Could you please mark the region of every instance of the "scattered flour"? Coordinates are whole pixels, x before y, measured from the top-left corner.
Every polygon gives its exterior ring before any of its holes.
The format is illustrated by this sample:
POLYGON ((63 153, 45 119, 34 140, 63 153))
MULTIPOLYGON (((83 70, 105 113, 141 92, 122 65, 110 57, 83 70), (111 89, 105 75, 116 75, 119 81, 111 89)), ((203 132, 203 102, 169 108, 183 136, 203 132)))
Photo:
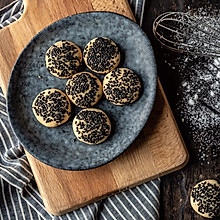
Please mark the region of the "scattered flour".
POLYGON ((211 158, 216 158, 220 156, 220 78, 218 74, 220 71, 220 58, 207 58, 189 57, 189 55, 186 63, 185 59, 181 66, 180 64, 178 69, 182 82, 179 87, 177 109, 180 117, 182 121, 188 126, 190 134, 195 144, 198 148, 198 156, 202 164, 203 163, 209 163, 208 159, 211 154, 211 158))
POLYGON ((195 11, 189 8, 199 23, 196 29, 191 27, 188 29, 183 20, 183 25, 178 26, 178 28, 186 28, 180 32, 184 34, 181 34, 177 31, 173 38, 180 43, 175 45, 184 45, 183 48, 178 49, 190 52, 196 52, 192 55, 185 55, 181 54, 174 59, 169 60, 168 58, 164 61, 171 69, 176 70, 176 74, 178 74, 178 80, 180 80, 177 96, 178 100, 176 107, 178 114, 178 116, 186 127, 198 151, 198 157, 202 164, 209 164, 212 159, 220 157, 220 58, 214 53, 210 56, 210 52, 216 51, 220 55, 220 15, 219 10, 213 10, 213 8, 202 8, 195 11), (195 54, 202 54, 207 56, 196 56, 195 54), (187 48, 185 46, 186 44, 192 46, 187 48))

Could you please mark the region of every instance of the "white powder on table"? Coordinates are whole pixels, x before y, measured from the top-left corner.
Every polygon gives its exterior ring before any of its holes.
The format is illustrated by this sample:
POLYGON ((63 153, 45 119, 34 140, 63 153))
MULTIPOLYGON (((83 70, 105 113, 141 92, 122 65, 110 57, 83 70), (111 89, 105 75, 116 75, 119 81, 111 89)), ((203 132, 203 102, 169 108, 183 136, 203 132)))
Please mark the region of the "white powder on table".
POLYGON ((199 154, 199 158, 202 163, 208 163, 207 158, 213 158, 219 157, 220 149, 220 80, 219 76, 220 68, 220 58, 200 58, 187 56, 187 62, 186 59, 182 62, 180 61, 179 69, 178 69, 182 82, 179 87, 178 97, 177 110, 182 121, 189 127, 189 131, 192 138, 195 144, 198 148, 199 154))
MULTIPOLYGON (((178 57, 165 60, 165 63, 173 70, 175 70, 180 82, 177 96, 179 100, 176 107, 179 116, 182 121, 188 128, 189 133, 198 151, 198 157, 202 163, 209 163, 211 159, 219 158, 220 154, 220 58, 216 56, 199 57, 191 55, 182 55, 178 57)), ((219 10, 213 10, 213 8, 201 8, 195 11, 192 8, 191 13, 198 22, 197 28, 187 27, 187 25, 180 25, 179 28, 186 28, 180 32, 184 34, 175 34, 173 39, 180 43, 183 42, 191 45, 194 49, 184 47, 179 50, 184 49, 189 52, 193 51, 207 56, 210 52, 215 51, 220 54, 220 15, 219 10)))

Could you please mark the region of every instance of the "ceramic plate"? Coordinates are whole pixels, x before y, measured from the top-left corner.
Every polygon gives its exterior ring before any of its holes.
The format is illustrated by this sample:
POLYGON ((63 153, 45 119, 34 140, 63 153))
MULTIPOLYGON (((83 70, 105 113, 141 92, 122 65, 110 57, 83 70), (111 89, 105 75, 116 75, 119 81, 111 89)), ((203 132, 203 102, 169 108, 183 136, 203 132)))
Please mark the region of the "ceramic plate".
MULTIPOLYGON (((25 48, 19 57, 13 69, 8 87, 7 100, 8 110, 10 122, 15 133, 19 140, 29 153, 42 162, 51 166, 62 169, 71 170, 83 170, 97 167, 105 164, 111 161, 122 153, 135 139, 145 124, 151 112, 155 96, 156 88, 156 70, 154 57, 151 45, 145 34, 138 25, 131 20, 123 16, 114 13, 106 12, 89 12, 75 15, 65 18, 54 23, 37 34, 29 43, 25 48), (48 48, 57 41, 64 40, 72 41, 83 49, 90 40, 100 36, 110 38, 117 43, 120 49, 122 57, 119 67, 126 67, 131 69, 138 75, 141 80, 143 89, 140 97, 135 103, 125 106, 116 106, 110 103, 104 98, 94 107, 101 109, 106 112, 112 123, 112 131, 110 137, 104 142, 98 145, 88 145, 77 140, 72 129, 72 121, 74 116, 80 109, 73 106, 72 117, 69 121, 62 125, 55 128, 47 128, 40 124, 36 119, 32 111, 32 103, 37 94, 43 90, 50 88, 57 88, 65 92, 66 79, 60 79, 50 74, 45 66, 45 54, 48 48)), ((95 74, 102 80, 104 76, 95 74)), ((83 70, 89 71, 84 66, 83 70)))

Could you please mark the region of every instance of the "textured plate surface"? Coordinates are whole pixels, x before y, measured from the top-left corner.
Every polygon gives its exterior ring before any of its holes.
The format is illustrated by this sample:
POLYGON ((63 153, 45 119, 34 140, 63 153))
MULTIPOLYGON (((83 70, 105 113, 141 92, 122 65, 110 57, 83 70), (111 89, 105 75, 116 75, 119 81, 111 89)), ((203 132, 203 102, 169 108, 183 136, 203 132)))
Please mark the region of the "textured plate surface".
MULTIPOLYGON (((7 98, 7 102, 9 117, 11 124, 15 133, 27 151, 39 160, 47 164, 57 168, 69 170, 83 170, 97 167, 107 163, 115 158, 123 152, 135 139, 145 124, 151 111, 154 101, 156 89, 156 70, 154 56, 149 40, 136 23, 123 16, 108 12, 89 12, 75 15, 65 18, 54 23, 43 30, 33 38, 20 55, 13 69, 8 88, 7 98), (65 92, 65 87, 66 79, 60 79, 55 77, 49 73, 45 66, 45 54, 47 50, 51 45, 60 40, 68 40, 73 42, 82 48, 92 39, 100 36, 110 38, 118 44, 122 55, 122 59, 119 67, 127 67, 133 70, 141 78, 143 90, 140 97, 135 103, 125 106, 115 106, 103 98, 95 107, 104 110, 109 117, 112 123, 112 132, 109 138, 104 142, 98 145, 91 146, 78 141, 75 136, 72 130, 72 122, 74 115, 81 109, 73 107, 72 118, 64 124, 55 128, 47 128, 40 124, 35 118, 31 108, 33 101, 37 94, 43 90, 50 88, 57 88, 65 92)), ((103 76, 95 74, 102 80, 103 76)), ((84 67, 83 70, 89 70, 84 67)))

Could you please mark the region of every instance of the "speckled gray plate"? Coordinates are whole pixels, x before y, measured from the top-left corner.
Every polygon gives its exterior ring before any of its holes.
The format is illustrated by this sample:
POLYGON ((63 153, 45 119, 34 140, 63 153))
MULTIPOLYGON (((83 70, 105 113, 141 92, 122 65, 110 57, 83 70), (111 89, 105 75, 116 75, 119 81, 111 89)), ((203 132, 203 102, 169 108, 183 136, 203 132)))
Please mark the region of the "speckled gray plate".
MULTIPOLYGON (((123 16, 108 12, 89 12, 75 15, 65 18, 54 23, 43 30, 33 38, 20 55, 13 69, 8 88, 7 99, 9 118, 14 131, 17 136, 27 151, 39 160, 54 167, 69 170, 83 170, 97 167, 107 163, 115 158, 123 152, 135 139, 145 124, 152 109, 156 90, 156 72, 154 56, 150 43, 144 32, 140 29, 138 25, 129 19, 123 16), (126 67, 130 68, 136 72, 142 81, 143 91, 139 100, 132 104, 123 107, 113 105, 103 98, 95 107, 104 110, 112 121, 112 132, 109 138, 104 142, 98 145, 92 146, 83 143, 77 140, 72 130, 72 118, 80 109, 73 107, 73 116, 67 123, 55 128, 47 128, 40 124, 35 118, 31 108, 33 100, 39 92, 48 88, 57 88, 64 91, 66 80, 57 78, 50 74, 45 66, 45 54, 48 48, 57 41, 62 40, 68 40, 74 42, 82 48, 92 39, 99 36, 109 37, 118 44, 120 48, 122 56, 120 67, 126 67)), ((102 80, 103 76, 95 74, 102 80)))

